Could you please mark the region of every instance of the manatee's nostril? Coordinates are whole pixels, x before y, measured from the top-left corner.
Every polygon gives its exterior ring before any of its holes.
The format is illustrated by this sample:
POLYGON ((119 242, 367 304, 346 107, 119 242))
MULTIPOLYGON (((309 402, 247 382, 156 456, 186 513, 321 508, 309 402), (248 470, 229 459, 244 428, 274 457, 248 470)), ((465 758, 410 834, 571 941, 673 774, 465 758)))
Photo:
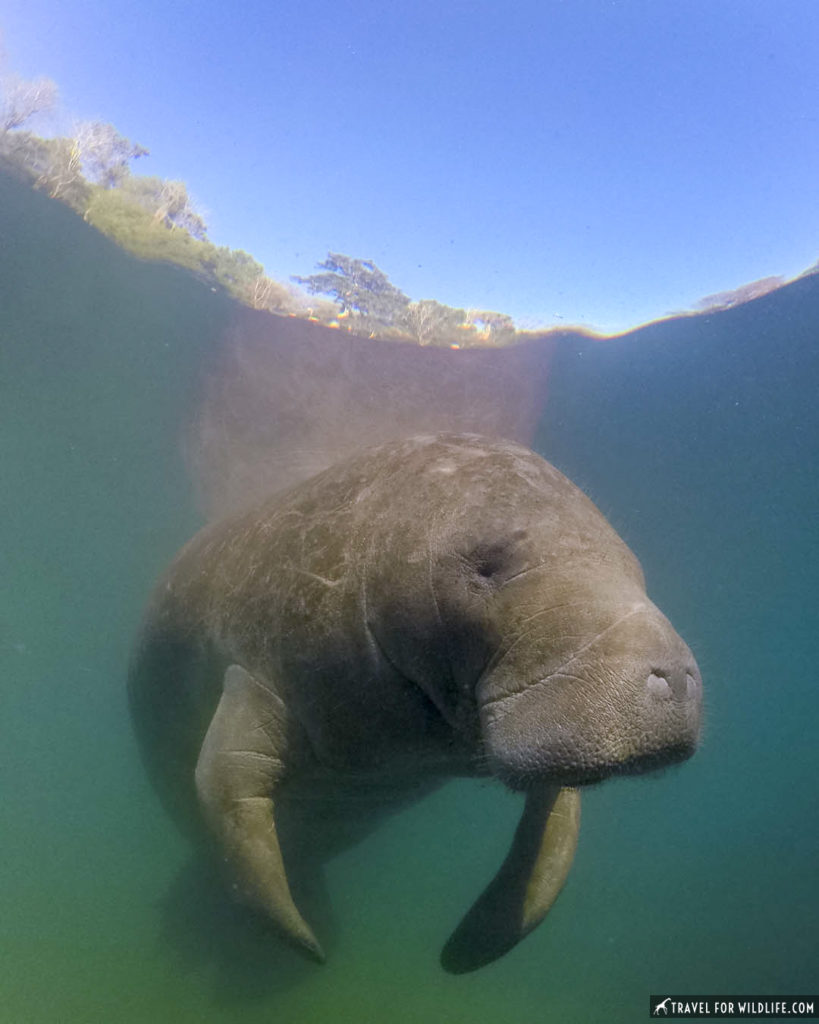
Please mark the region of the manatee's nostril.
POLYGON ((646 688, 649 695, 658 698, 669 698, 671 695, 671 689, 666 678, 653 671, 647 679, 646 688))
POLYGON ((690 700, 696 696, 699 686, 697 678, 690 672, 686 672, 686 695, 690 700))

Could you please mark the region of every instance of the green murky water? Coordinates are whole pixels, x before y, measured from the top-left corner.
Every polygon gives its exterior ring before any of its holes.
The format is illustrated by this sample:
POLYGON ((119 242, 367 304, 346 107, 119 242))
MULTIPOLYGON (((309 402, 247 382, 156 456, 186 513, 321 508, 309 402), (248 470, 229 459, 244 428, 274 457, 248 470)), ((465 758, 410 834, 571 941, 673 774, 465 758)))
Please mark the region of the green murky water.
POLYGON ((371 840, 338 858, 327 870, 335 917, 330 962, 313 968, 254 931, 189 864, 188 851, 148 789, 131 733, 123 689, 128 648, 147 591, 159 569, 199 523, 177 445, 215 338, 229 315, 223 300, 175 271, 136 264, 76 225, 74 215, 4 181, 0 198, 0 328, 2 344, 2 529, 0 633, 2 668, 2 880, 0 1022, 109 1022, 412 1022, 633 1021, 646 1018, 649 992, 801 993, 817 990, 819 787, 817 688, 819 551, 819 280, 808 280, 750 307, 704 322, 657 326, 622 341, 565 348, 556 357, 538 448, 588 490, 643 561, 652 595, 695 649, 706 682, 707 716, 703 748, 692 762, 660 778, 615 781, 586 794, 579 852, 568 887, 544 926, 507 958, 472 976, 449 978, 436 963, 441 944, 503 858, 519 807, 496 786, 457 782, 386 824, 371 840))

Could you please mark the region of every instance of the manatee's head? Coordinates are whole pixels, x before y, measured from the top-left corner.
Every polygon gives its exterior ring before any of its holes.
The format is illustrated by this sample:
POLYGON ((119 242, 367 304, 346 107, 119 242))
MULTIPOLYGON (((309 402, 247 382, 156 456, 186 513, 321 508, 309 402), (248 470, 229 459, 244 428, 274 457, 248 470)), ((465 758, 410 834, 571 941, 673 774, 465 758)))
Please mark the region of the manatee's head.
POLYGON ((595 782, 614 774, 642 772, 680 761, 693 754, 701 726, 701 676, 690 650, 646 594, 643 574, 637 559, 590 500, 562 474, 534 454, 510 447, 464 486, 463 514, 452 519, 453 529, 437 534, 436 605, 449 633, 450 662, 460 693, 469 695, 478 712, 475 726, 489 770, 512 787, 524 789, 543 780, 569 786, 595 782))
POLYGON ((467 749, 478 749, 480 764, 512 787, 523 789, 544 781, 567 786, 595 782, 614 774, 639 772, 680 761, 693 753, 700 729, 702 680, 691 652, 646 593, 643 573, 635 556, 585 494, 544 459, 515 444, 451 435, 414 440, 409 457, 402 452, 403 476, 389 486, 406 488, 396 499, 403 513, 382 548, 392 554, 367 590, 372 632, 390 663, 421 688, 467 749))

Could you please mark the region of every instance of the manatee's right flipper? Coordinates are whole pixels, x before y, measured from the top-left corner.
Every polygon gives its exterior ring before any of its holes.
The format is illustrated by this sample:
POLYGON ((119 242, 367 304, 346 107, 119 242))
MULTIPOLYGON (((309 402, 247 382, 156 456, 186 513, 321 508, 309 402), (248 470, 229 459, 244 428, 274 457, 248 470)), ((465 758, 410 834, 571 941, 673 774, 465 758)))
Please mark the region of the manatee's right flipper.
POLYGON ((466 973, 490 963, 505 954, 541 922, 561 890, 573 861, 580 824, 580 795, 578 790, 547 786, 530 791, 509 852, 497 874, 462 920, 446 944, 441 956, 442 967, 450 973, 466 973))
POLYGON ((282 757, 285 751, 284 710, 278 698, 238 665, 231 665, 225 673, 222 696, 204 740, 196 768, 195 778, 201 808, 226 862, 231 880, 241 898, 270 917, 286 938, 317 960, 323 962, 324 954, 309 925, 304 921, 291 896, 275 826, 274 803, 275 788, 283 773, 282 757))

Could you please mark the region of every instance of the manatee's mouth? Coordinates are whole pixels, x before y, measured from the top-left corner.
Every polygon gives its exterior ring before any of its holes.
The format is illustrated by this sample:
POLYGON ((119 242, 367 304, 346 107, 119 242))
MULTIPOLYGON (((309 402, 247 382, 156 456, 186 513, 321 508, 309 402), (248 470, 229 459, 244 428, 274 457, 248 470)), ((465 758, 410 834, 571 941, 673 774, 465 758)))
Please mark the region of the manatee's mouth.
POLYGON ((619 776, 660 775, 666 770, 687 760, 694 753, 694 745, 682 742, 679 746, 664 747, 661 751, 640 754, 616 763, 600 763, 545 767, 537 764, 495 765, 493 773, 512 791, 524 792, 548 782, 570 788, 587 788, 619 776))

